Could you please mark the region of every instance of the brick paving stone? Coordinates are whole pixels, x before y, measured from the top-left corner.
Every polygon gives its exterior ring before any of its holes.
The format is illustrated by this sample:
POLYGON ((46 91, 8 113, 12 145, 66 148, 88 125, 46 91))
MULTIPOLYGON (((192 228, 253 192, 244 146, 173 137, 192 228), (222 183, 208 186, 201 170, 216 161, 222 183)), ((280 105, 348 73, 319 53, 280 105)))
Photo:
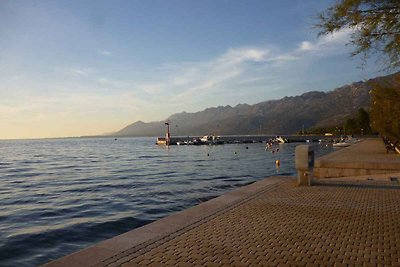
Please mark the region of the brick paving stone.
POLYGON ((321 181, 314 187, 296 187, 291 179, 285 179, 275 188, 221 212, 170 238, 161 237, 150 245, 132 253, 125 253, 115 258, 114 262, 106 261, 104 265, 121 262, 120 266, 400 266, 400 185, 386 181, 342 182, 321 181))

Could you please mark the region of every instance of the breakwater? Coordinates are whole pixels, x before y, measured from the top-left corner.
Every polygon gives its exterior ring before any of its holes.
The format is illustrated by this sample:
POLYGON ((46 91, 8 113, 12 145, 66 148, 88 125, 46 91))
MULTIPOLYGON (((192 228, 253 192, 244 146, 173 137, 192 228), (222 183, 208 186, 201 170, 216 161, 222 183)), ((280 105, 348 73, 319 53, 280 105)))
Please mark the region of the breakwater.
MULTIPOLYGON (((218 138, 226 144, 250 143, 264 143, 276 138, 278 135, 237 135, 233 136, 221 136, 218 138)), ((322 141, 327 142, 332 142, 336 139, 340 139, 340 136, 335 136, 313 135, 279 135, 286 139, 290 143, 316 142, 322 141)), ((171 136, 171 144, 175 144, 178 142, 191 141, 194 139, 199 139, 203 136, 171 136)))

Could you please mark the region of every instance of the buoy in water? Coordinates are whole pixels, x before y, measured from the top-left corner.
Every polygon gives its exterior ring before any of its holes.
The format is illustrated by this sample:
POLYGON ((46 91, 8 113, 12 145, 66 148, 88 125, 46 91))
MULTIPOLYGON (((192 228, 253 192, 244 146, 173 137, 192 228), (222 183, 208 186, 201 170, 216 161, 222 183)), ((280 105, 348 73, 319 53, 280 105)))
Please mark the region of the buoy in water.
POLYGON ((280 165, 280 161, 278 159, 274 162, 276 163, 276 167, 279 167, 280 165))

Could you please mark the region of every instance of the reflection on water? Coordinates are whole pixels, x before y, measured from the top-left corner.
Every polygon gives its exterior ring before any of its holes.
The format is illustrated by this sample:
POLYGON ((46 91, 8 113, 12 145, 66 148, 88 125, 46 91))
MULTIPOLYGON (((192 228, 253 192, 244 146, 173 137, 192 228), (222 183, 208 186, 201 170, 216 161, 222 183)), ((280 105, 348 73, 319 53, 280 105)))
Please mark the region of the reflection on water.
MULTIPOLYGON (((154 145, 154 138, 121 138, 117 140, 109 138, 65 139, 43 140, 0 141, 0 266, 35 266, 73 252, 100 241, 141 226, 152 221, 220 195, 235 188, 255 181, 267 176, 294 174, 294 144, 279 145, 279 153, 272 153, 265 150, 265 144, 237 144, 217 146, 174 146, 167 148, 154 145), (280 159, 280 168, 276 169, 275 160, 280 159)), ((331 149, 317 144, 315 148, 317 156, 331 151, 331 149)))

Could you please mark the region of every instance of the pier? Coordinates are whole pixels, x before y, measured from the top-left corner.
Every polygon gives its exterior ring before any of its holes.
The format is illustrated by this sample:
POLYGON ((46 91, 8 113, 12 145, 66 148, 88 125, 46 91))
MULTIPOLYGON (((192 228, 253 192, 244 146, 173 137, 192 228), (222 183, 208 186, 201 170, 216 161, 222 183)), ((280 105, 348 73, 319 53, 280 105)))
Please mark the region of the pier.
MULTIPOLYGON (((318 142, 322 141, 325 143, 330 143, 341 138, 340 136, 335 136, 313 135, 238 135, 236 136, 218 136, 219 141, 224 144, 232 144, 255 143, 266 143, 272 140, 276 140, 277 136, 280 136, 286 140, 290 143, 318 142)), ((199 140, 203 136, 174 136, 170 138, 169 145, 178 145, 176 143, 191 142, 195 139, 199 140)), ((155 144, 166 145, 166 137, 158 137, 155 144)), ((208 145, 209 143, 203 142, 204 145, 208 145)))
POLYGON ((400 156, 394 153, 395 152, 388 153, 381 138, 368 138, 349 147, 340 149, 337 151, 328 154, 316 160, 315 164, 314 175, 319 178, 332 178, 352 176, 371 175, 378 175, 380 174, 390 176, 391 173, 400 172, 400 156))
MULTIPOLYGON (((298 186, 295 177, 269 177, 144 226, 46 264, 43 266, 236 266, 290 266, 294 265, 315 266, 351 265, 355 266, 400 265, 400 169, 391 169, 391 173, 370 173, 363 176, 358 176, 323 179, 316 179, 313 186, 298 186)), ((390 153, 383 155, 377 139, 367 140, 324 157, 316 165, 328 162, 334 166, 347 166, 346 163, 355 159, 354 154, 358 154, 357 161, 359 167, 372 165, 393 157, 390 153), (374 159, 374 155, 366 148, 373 149, 382 157, 374 159)), ((400 164, 400 157, 394 154, 392 165, 400 164)))

